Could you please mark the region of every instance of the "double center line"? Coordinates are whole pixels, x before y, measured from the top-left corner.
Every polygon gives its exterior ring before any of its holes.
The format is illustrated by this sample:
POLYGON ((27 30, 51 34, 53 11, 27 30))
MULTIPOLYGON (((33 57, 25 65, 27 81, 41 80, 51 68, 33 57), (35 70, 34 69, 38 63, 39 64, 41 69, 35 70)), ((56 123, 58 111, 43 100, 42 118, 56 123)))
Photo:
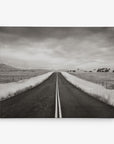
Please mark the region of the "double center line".
POLYGON ((61 104, 60 101, 59 91, 58 80, 58 72, 56 75, 56 89, 55 102, 55 118, 62 118, 61 104))

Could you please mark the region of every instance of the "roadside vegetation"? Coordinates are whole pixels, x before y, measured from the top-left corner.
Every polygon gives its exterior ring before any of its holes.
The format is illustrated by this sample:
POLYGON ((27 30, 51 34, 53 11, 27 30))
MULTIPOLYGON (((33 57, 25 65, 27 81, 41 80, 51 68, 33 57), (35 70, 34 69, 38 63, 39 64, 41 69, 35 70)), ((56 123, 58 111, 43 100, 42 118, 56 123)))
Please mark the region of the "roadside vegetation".
POLYGON ((39 75, 45 74, 45 73, 50 71, 47 70, 15 70, 11 71, 0 71, 0 83, 5 83, 16 82, 24 79, 28 79, 32 77, 35 77, 39 75))
POLYGON ((52 72, 49 72, 35 77, 33 77, 29 79, 19 80, 21 81, 16 82, 4 83, 0 84, 0 100, 3 100, 9 98, 18 94, 34 87, 38 85, 48 78, 50 75, 51 77, 52 72))
POLYGON ((106 89, 104 86, 88 81, 80 78, 76 76, 70 74, 66 72, 61 72, 64 77, 71 83, 75 86, 91 96, 92 96, 110 105, 113 105, 114 107, 114 90, 110 89, 106 89))
POLYGON ((114 89, 114 70, 112 70, 109 68, 97 68, 99 69, 90 70, 86 71, 88 70, 84 71, 86 70, 71 70, 67 71, 67 72, 80 78, 94 83, 99 84, 103 86, 108 89, 114 89))
POLYGON ((0 64, 0 83, 5 83, 16 82, 21 80, 28 79, 32 77, 36 77, 36 76, 44 74, 48 72, 49 72, 49 70, 43 69, 27 69, 29 70, 25 69, 21 69, 13 67, 9 65, 4 64, 0 64))

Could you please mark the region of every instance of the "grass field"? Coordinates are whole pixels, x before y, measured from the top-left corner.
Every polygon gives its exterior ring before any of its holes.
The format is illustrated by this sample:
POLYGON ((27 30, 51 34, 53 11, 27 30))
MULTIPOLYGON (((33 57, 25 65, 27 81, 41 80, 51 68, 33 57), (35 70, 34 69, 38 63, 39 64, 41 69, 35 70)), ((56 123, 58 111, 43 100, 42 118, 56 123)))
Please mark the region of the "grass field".
POLYGON ((47 70, 15 70, 11 71, 0 71, 0 83, 5 83, 14 82, 25 79, 29 79, 29 78, 44 74, 47 72, 50 72, 47 70))
POLYGON ((108 72, 70 72, 70 74, 74 75, 82 79, 95 83, 102 85, 106 88, 109 89, 114 89, 114 73, 108 72))

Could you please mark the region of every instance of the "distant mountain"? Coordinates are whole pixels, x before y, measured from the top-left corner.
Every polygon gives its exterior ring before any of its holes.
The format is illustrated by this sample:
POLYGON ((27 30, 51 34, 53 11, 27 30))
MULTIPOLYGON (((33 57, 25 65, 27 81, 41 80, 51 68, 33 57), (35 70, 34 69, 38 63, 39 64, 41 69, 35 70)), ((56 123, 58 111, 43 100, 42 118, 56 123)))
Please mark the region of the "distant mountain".
POLYGON ((40 72, 44 71, 45 72, 49 72, 51 70, 45 69, 28 69, 16 68, 12 66, 5 64, 0 63, 0 72, 3 71, 1 72, 10 71, 23 71, 27 72, 25 71, 38 72, 36 71, 40 72))
POLYGON ((91 68, 84 70, 85 69, 81 70, 79 71, 83 71, 88 72, 86 71, 95 72, 114 72, 114 68, 108 67, 96 67, 98 68, 93 68, 89 69, 91 68))
POLYGON ((4 64, 0 64, 0 71, 11 71, 18 70, 18 69, 8 65, 4 64))
POLYGON ((84 69, 84 68, 70 69, 66 70, 69 72, 114 72, 114 67, 93 67, 95 68, 91 67, 93 68, 88 68, 84 69))
POLYGON ((91 65, 86 66, 88 65, 83 65, 78 68, 81 70, 94 71, 94 72, 98 70, 98 69, 107 68, 109 69, 110 67, 110 73, 113 69, 114 71, 114 64, 110 63, 112 64, 107 63, 105 64, 99 64, 93 65, 95 64, 91 65))

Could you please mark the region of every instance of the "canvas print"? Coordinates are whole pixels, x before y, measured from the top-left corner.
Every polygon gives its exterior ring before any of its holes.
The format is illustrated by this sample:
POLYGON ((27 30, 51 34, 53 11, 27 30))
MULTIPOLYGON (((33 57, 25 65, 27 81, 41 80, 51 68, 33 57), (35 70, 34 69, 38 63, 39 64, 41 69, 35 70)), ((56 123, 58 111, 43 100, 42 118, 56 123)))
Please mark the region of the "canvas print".
POLYGON ((114 118, 114 27, 0 27, 0 118, 114 118))

